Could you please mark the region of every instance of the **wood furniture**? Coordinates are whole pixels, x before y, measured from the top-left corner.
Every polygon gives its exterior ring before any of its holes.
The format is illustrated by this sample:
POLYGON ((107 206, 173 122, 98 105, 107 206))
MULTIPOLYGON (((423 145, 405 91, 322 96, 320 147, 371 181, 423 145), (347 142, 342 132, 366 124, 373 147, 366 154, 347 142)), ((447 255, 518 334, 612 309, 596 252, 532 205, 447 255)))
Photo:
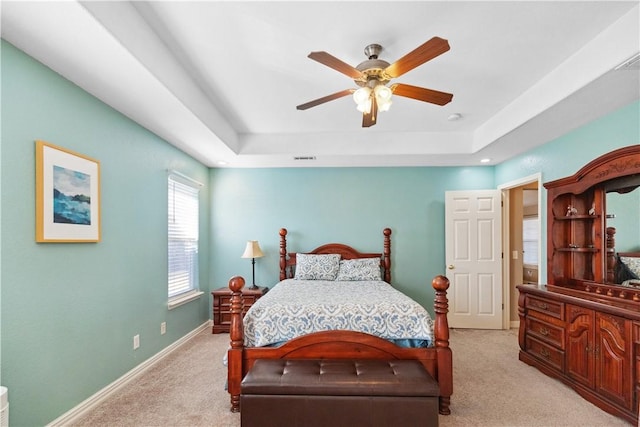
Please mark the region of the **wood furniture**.
MULTIPOLYGON (((229 333, 231 321, 231 299, 232 293, 229 287, 222 287, 211 292, 212 296, 212 308, 213 320, 212 333, 215 334, 225 332, 229 333)), ((246 312, 253 304, 257 300, 268 291, 268 287, 259 287, 255 289, 246 288, 242 290, 244 306, 242 314, 246 314, 246 312)))
MULTIPOLYGON (((607 224, 606 193, 612 191, 626 193, 640 186, 640 144, 615 150, 592 161, 572 176, 544 184, 547 189, 547 285, 519 285, 519 359, 562 381, 588 400, 605 410, 636 424, 638 419, 638 402, 640 395, 640 288, 625 287, 612 282, 612 256, 615 252, 611 231, 607 224)), ((639 215, 634 212, 636 222, 639 215)))
MULTIPOLYGON (((339 359, 418 360, 438 383, 440 389, 439 410, 440 414, 450 414, 450 399, 453 389, 452 362, 452 353, 449 344, 449 331, 447 318, 448 304, 446 293, 449 286, 449 280, 443 276, 436 276, 432 282, 435 293, 434 346, 429 348, 405 348, 397 346, 389 341, 372 335, 342 330, 325 331, 306 335, 292 340, 278 347, 256 348, 244 347, 244 333, 242 311, 242 289, 245 283, 242 277, 237 276, 230 279, 229 287, 233 292, 231 303, 230 349, 228 353, 228 390, 230 394, 231 410, 237 412, 240 408, 241 381, 258 359, 339 359)), ((321 246, 308 253, 321 254, 340 253, 344 259, 381 257, 381 264, 385 271, 383 277, 390 282, 391 250, 390 239, 391 229, 384 229, 383 254, 362 253, 346 245, 335 243, 321 246)), ((287 254, 286 243, 287 229, 280 229, 280 279, 290 277, 295 261, 295 254, 287 254)))
POLYGON ((407 427, 416 426, 438 427, 438 403, 439 385, 426 371, 420 362, 413 360, 398 360, 268 359, 257 360, 242 382, 241 407, 241 426, 246 427, 315 427, 333 426, 338 427, 385 427, 395 425, 407 427))

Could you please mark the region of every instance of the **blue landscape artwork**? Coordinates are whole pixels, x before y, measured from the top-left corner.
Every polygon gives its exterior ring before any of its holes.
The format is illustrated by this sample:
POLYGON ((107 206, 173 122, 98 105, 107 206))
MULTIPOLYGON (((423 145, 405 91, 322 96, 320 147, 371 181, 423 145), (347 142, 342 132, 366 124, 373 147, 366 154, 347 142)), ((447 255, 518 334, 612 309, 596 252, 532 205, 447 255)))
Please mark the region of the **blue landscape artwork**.
POLYGON ((58 166, 53 165, 53 222, 80 225, 91 225, 91 175, 58 166))

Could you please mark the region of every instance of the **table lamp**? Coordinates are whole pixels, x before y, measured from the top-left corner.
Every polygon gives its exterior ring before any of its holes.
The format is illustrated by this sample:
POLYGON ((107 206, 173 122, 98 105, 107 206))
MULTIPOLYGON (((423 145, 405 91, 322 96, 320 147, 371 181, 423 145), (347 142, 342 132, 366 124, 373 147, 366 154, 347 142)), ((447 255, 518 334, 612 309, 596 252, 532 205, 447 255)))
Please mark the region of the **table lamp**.
POLYGON ((252 258, 252 286, 249 288, 254 290, 258 288, 255 283, 255 258, 263 257, 264 255, 259 245, 258 241, 252 240, 247 242, 245 250, 243 254, 242 253, 242 258, 252 258))

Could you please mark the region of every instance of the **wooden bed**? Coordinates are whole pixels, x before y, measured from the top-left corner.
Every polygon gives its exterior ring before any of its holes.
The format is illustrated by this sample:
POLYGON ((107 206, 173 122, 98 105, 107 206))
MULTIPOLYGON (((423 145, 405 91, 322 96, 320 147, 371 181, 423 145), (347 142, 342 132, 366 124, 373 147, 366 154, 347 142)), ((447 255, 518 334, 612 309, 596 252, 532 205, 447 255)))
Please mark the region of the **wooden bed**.
MULTIPOLYGON (((387 340, 368 334, 342 330, 327 331, 309 334, 289 341, 278 347, 244 347, 243 304, 241 290, 246 282, 241 276, 233 276, 228 283, 232 292, 231 306, 230 347, 228 354, 228 390, 230 394, 231 412, 238 412, 240 408, 241 381, 257 359, 321 359, 325 358, 338 359, 404 359, 419 360, 430 374, 438 381, 440 389, 439 412, 445 415, 450 414, 450 399, 453 390, 452 365, 452 353, 449 344, 449 331, 447 317, 448 309, 447 290, 450 282, 443 276, 436 276, 431 283, 435 291, 434 313, 434 342, 431 348, 402 348, 387 340)), ((391 283, 391 246, 390 242, 391 230, 387 228, 383 230, 384 239, 383 253, 362 253, 345 244, 333 243, 327 244, 305 253, 310 254, 341 254, 342 259, 350 259, 380 257, 384 281, 391 283)), ((296 261, 296 254, 287 252, 286 241, 287 229, 280 229, 280 281, 292 277, 296 261)))

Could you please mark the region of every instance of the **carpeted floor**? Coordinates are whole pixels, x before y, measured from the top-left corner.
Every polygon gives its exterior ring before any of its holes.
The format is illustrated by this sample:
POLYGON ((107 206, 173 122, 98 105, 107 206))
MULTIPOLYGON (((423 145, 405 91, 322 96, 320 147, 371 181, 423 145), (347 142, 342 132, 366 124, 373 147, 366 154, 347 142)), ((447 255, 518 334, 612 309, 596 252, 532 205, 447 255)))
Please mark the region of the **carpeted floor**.
MULTIPOLYGON (((517 331, 451 330, 451 342, 454 358, 454 394, 452 398, 452 416, 440 416, 440 426, 582 426, 629 426, 626 422, 610 415, 583 399, 570 389, 518 360, 517 331)), ((228 334, 213 335, 206 330, 119 391, 116 396, 107 399, 73 425, 78 427, 161 426, 208 427, 240 427, 240 416, 229 412, 229 398, 224 388, 226 369, 221 362, 228 345, 228 334)))

